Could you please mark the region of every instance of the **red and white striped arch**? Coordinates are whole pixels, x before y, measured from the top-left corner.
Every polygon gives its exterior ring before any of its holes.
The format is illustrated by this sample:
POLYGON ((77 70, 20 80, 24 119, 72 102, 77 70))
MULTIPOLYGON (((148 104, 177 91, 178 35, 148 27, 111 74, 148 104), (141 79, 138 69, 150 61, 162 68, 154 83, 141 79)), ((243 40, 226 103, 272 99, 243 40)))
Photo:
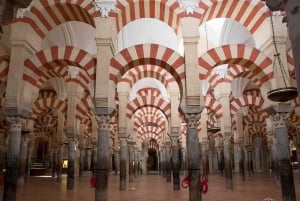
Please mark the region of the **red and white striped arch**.
POLYGON ((94 114, 92 112, 92 108, 94 108, 94 106, 92 98, 89 93, 85 93, 83 97, 82 97, 80 102, 77 104, 76 109, 76 116, 75 118, 79 120, 83 125, 83 122, 82 121, 87 118, 89 120, 94 114))
POLYGON ((288 70, 289 76, 293 78, 294 79, 296 79, 295 76, 294 63, 294 61, 291 50, 290 52, 287 52, 286 57, 287 55, 288 70))
POLYGON ((95 71, 96 59, 84 50, 69 46, 61 47, 55 46, 37 53, 30 58, 26 59, 24 63, 25 67, 25 71, 23 75, 23 79, 27 82, 36 87, 39 88, 49 79, 52 77, 55 77, 59 75, 64 77, 68 76, 65 66, 75 66, 82 69, 87 73, 80 72, 76 81, 84 85, 92 80, 95 80, 95 71))
POLYGON ((33 110, 33 112, 30 119, 31 119, 35 120, 38 116, 40 114, 44 111, 51 108, 54 109, 56 109, 63 113, 66 113, 67 107, 67 105, 65 101, 62 101, 54 97, 50 97, 48 98, 38 99, 38 100, 34 102, 32 110, 33 110))
POLYGON ((148 123, 152 122, 157 124, 158 127, 162 128, 162 130, 165 130, 165 118, 164 118, 161 116, 157 116, 145 114, 145 115, 141 117, 141 116, 135 118, 134 121, 134 130, 136 130, 141 126, 147 123, 148 123))
POLYGON ((237 77, 242 77, 246 78, 250 80, 259 87, 263 83, 260 83, 260 81, 253 73, 253 72, 244 67, 240 65, 229 65, 230 67, 227 72, 228 79, 231 80, 232 80, 237 77))
POLYGON ((212 19, 219 18, 230 18, 235 20, 240 23, 249 30, 252 35, 261 26, 264 21, 270 14, 269 10, 262 1, 254 1, 246 0, 248 1, 238 0, 210 0, 210 2, 203 1, 199 4, 205 4, 200 7, 207 8, 201 20, 201 24, 212 19))
POLYGON ((121 78, 121 82, 122 81, 129 83, 130 88, 138 81, 144 78, 153 78, 158 80, 167 88, 169 83, 174 82, 175 80, 173 76, 164 69, 158 66, 154 65, 141 65, 129 70, 127 74, 121 78))
POLYGON ((30 12, 26 13, 24 18, 19 19, 16 21, 21 21, 30 24, 37 34, 43 39, 47 34, 50 31, 55 27, 65 22, 75 21, 79 21, 90 25, 95 27, 95 23, 93 18, 98 16, 101 14, 94 9, 93 1, 85 0, 69 0, 71 1, 59 0, 54 1, 50 0, 43 0, 41 1, 34 1, 33 5, 30 10, 30 12))
POLYGON ((159 97, 151 96, 140 96, 138 97, 137 97, 133 100, 127 104, 126 117, 130 119, 131 119, 131 116, 140 108, 145 106, 149 106, 160 109, 167 117, 169 117, 171 112, 171 107, 170 103, 159 97))
POLYGON ((230 105, 231 107, 231 113, 234 115, 241 107, 246 106, 253 105, 259 108, 261 108, 264 102, 264 99, 262 97, 249 95, 244 95, 238 98, 232 98, 231 101, 230 105))
POLYGON ((135 20, 143 18, 152 18, 157 19, 169 25, 173 29, 175 33, 177 33, 180 21, 180 17, 183 17, 185 14, 183 10, 179 6, 178 2, 175 0, 148 0, 142 1, 122 0, 118 0, 116 6, 116 11, 108 13, 111 17, 116 17, 117 27, 118 32, 125 26, 129 23, 135 20))
POLYGON ((209 75, 210 71, 215 67, 219 65, 226 64, 235 64, 243 66, 252 71, 253 75, 257 77, 262 84, 268 81, 273 78, 272 60, 257 49, 246 46, 242 44, 238 44, 236 45, 226 45, 218 47, 211 49, 203 55, 198 59, 198 63, 200 68, 200 72, 199 76, 201 80, 206 79, 209 75))
POLYGON ((215 100, 214 96, 210 95, 206 95, 208 96, 203 97, 205 102, 205 108, 207 108, 208 112, 209 113, 214 114, 214 115, 217 119, 222 118, 223 114, 222 113, 222 105, 215 100))
POLYGON ((265 121, 268 116, 266 113, 252 113, 250 114, 249 114, 243 118, 244 122, 246 125, 249 124, 254 123, 252 122, 258 123, 265 124, 265 121))
POLYGON ((162 138, 162 136, 159 136, 154 133, 145 133, 142 135, 137 137, 141 142, 145 141, 147 139, 154 139, 158 142, 156 143, 160 143, 160 142, 162 138))
POLYGON ((35 122, 35 124, 41 126, 46 124, 47 126, 51 127, 55 127, 57 124, 57 117, 52 116, 48 115, 46 116, 40 116, 35 122))
POLYGON ((156 88, 143 88, 139 90, 138 90, 136 94, 138 96, 156 96, 161 98, 162 97, 161 94, 160 90, 156 88))
POLYGON ((8 74, 9 67, 9 63, 6 61, 2 59, 0 59, 0 82, 5 83, 6 83, 8 74))
POLYGON ((267 133, 266 128, 265 126, 257 126, 255 127, 249 127, 248 130, 249 135, 253 138, 251 139, 255 139, 257 137, 261 137, 266 140, 267 137, 266 136, 267 133))
POLYGON ((289 116, 288 121, 288 122, 295 125, 299 127, 300 125, 300 117, 298 117, 294 112, 289 116))
POLYGON ((137 118, 141 118, 145 115, 156 116, 161 118, 165 118, 165 114, 159 109, 161 108, 158 108, 150 106, 146 106, 144 107, 138 109, 140 110, 136 110, 134 114, 134 117, 137 118))
POLYGON ((180 89, 182 89, 182 80, 185 79, 184 62, 184 58, 172 49, 156 44, 143 44, 127 48, 118 53, 115 57, 111 59, 110 66, 110 78, 116 85, 120 81, 121 77, 129 70, 139 66, 147 65, 155 65, 160 67, 164 69, 172 75, 178 84, 180 89))
POLYGON ((50 98, 51 96, 51 98, 55 98, 57 95, 55 90, 49 89, 43 89, 39 91, 39 97, 37 98, 42 99, 50 98))

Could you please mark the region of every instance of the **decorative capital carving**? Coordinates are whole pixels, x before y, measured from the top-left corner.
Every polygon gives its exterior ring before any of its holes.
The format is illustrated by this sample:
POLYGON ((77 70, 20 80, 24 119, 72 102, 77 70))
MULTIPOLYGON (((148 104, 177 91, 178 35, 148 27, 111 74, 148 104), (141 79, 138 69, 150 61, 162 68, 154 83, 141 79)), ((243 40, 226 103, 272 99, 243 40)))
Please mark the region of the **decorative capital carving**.
POLYGON ((95 0, 93 3, 95 7, 96 12, 97 11, 100 11, 101 13, 101 17, 108 17, 110 11, 111 11, 115 10, 116 0, 95 0))
POLYGON ((201 115, 201 113, 185 113, 185 116, 187 123, 188 128, 197 128, 198 120, 200 119, 201 115))
POLYGON ((272 116, 274 124, 275 129, 276 128, 279 128, 286 127, 286 123, 288 116, 289 118, 289 113, 276 113, 276 114, 272 116))
POLYGON ((179 137, 177 136, 170 136, 171 140, 172 146, 177 146, 178 145, 178 141, 179 137))
POLYGON ((110 130, 111 126, 110 122, 111 120, 111 119, 110 115, 97 115, 96 118, 99 128, 99 130, 110 130))
POLYGON ((193 14, 195 8, 199 7, 199 0, 178 0, 180 7, 185 9, 186 10, 186 14, 193 14))
POLYGON ((127 142, 125 137, 121 137, 119 138, 120 140, 120 145, 123 146, 127 146, 127 142))
POLYGON ((6 118, 7 120, 10 124, 10 129, 17 129, 21 130, 22 126, 23 120, 20 116, 7 116, 6 118))

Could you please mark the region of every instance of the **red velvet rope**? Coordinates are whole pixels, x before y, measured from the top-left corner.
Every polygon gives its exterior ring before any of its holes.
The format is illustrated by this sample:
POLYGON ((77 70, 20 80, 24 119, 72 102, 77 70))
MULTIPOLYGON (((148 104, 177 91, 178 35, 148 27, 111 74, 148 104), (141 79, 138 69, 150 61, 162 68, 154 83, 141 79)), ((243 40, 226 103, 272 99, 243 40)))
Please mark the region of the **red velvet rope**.
MULTIPOLYGON (((202 175, 200 179, 201 182, 200 189, 203 194, 206 194, 208 190, 208 181, 206 177, 202 175)), ((184 179, 183 179, 181 184, 183 188, 188 188, 190 183, 190 178, 187 176, 185 176, 184 179)))
POLYGON ((188 188, 189 186, 190 180, 188 176, 185 176, 184 179, 183 179, 181 184, 183 188, 188 188))

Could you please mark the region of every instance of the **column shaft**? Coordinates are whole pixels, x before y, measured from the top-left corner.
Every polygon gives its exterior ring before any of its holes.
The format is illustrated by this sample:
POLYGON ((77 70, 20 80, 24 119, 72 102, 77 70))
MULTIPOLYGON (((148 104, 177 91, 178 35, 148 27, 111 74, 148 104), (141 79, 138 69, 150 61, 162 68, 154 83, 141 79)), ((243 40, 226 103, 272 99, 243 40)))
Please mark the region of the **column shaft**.
POLYGON ((189 192, 189 201, 201 201, 202 197, 200 189, 200 170, 199 145, 199 141, 197 127, 196 128, 197 123, 197 119, 199 119, 200 115, 199 116, 195 114, 188 114, 186 119, 187 119, 188 126, 187 133, 187 151, 188 171, 188 175, 190 179, 189 192))
POLYGON ((173 174, 173 190, 180 190, 180 183, 179 166, 180 166, 179 161, 179 153, 178 144, 176 140, 176 143, 172 143, 172 160, 173 166, 172 164, 173 174))
POLYGON ((3 201, 15 201, 16 199, 17 187, 18 174, 19 168, 18 170, 20 153, 21 131, 21 119, 17 117, 12 117, 9 119, 11 124, 8 130, 9 139, 8 141, 7 160, 4 184, 3 201))
POLYGON ((109 174, 110 156, 109 140, 110 128, 110 124, 109 124, 111 117, 108 115, 102 115, 97 117, 98 125, 99 126, 98 137, 97 159, 96 172, 95 170, 96 180, 95 197, 95 201, 107 201, 108 199, 107 195, 108 179, 109 174))
POLYGON ((226 137, 225 135, 224 144, 224 156, 225 174, 225 181, 226 189, 233 189, 232 172, 232 166, 230 148, 230 142, 229 137, 226 137))
POLYGON ((284 114, 279 113, 273 118, 277 120, 275 120, 275 131, 277 148, 278 166, 278 170, 280 175, 280 179, 282 195, 283 201, 296 201, 295 187, 294 182, 293 172, 290 159, 290 151, 289 142, 288 131, 285 122, 285 118, 284 114))
POLYGON ((68 153, 68 162, 67 179, 67 190, 71 190, 74 189, 74 175, 75 171, 74 167, 75 163, 75 145, 74 140, 72 137, 70 140, 69 138, 68 153))
POLYGON ((120 190, 126 190, 126 171, 127 173, 126 169, 127 157, 128 148, 127 150, 127 144, 125 139, 121 139, 120 154, 120 190))

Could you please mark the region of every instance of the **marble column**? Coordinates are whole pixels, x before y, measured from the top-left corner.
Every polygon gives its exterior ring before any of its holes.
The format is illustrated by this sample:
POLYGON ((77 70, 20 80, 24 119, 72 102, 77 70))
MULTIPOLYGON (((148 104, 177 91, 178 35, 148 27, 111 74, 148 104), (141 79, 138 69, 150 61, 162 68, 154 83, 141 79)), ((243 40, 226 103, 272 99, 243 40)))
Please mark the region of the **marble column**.
POLYGON ((18 179, 17 183, 18 187, 23 187, 24 185, 24 181, 26 169, 27 153, 28 148, 28 144, 30 140, 30 134, 25 132, 22 132, 21 136, 20 151, 19 168, 18 179))
POLYGON ((132 183, 134 180, 134 145, 135 143, 131 141, 128 142, 129 156, 129 183, 132 183))
POLYGON ((52 164, 51 162, 52 166, 52 177, 55 177, 56 173, 56 169, 57 167, 56 163, 57 159, 56 161, 57 155, 57 149, 56 145, 52 145, 52 158, 51 156, 52 164))
POLYGON ((160 149, 160 162, 161 166, 160 164, 161 170, 161 174, 164 179, 166 177, 165 164, 165 146, 163 145, 161 145, 159 151, 160 149))
POLYGON ((275 129, 276 140, 277 146, 276 145, 277 150, 278 164, 278 170, 280 175, 280 179, 282 196, 282 200, 285 201, 296 201, 295 187, 294 182, 293 172, 291 164, 290 156, 290 152, 289 141, 288 132, 286 124, 286 121, 288 117, 288 113, 282 112, 278 112, 273 116, 273 120, 275 129))
POLYGON ((173 179, 173 190, 180 190, 180 176, 179 172, 180 168, 179 153, 178 140, 178 136, 173 136, 171 137, 172 149, 172 161, 173 179))
POLYGON ((253 172, 253 163, 252 154, 252 150, 253 150, 251 146, 247 147, 247 156, 248 162, 247 160, 248 168, 248 176, 251 176, 253 172))
POLYGON ((244 159, 245 158, 244 153, 243 145, 240 141, 238 144, 238 157, 239 173, 242 180, 245 180, 245 174, 244 159))
POLYGON ((20 153, 21 131, 22 121, 21 117, 15 116, 11 116, 6 119, 10 122, 10 126, 8 130, 8 140, 7 157, 6 170, 4 180, 3 201, 16 201, 17 186, 19 166, 20 153))
POLYGON ((167 175, 166 170, 166 149, 165 145, 161 145, 160 147, 161 151, 161 160, 162 176, 164 178, 166 178, 167 175))
POLYGON ((79 160, 79 177, 82 177, 84 168, 84 160, 85 154, 84 156, 85 152, 84 154, 85 150, 84 147, 80 147, 79 149, 80 153, 79 160))
POLYGON ((74 169, 75 161, 75 144, 74 133, 67 133, 68 143, 68 161, 67 178, 67 190, 73 190, 74 188, 74 179, 75 167, 74 169))
POLYGON ((262 138, 260 137, 256 137, 254 140, 254 150, 255 166, 255 171, 258 172, 262 172, 262 138))
POLYGON ((120 159, 119 151, 118 147, 115 147, 114 152, 114 161, 115 171, 115 175, 118 175, 119 171, 120 159))
POLYGON ((29 142, 27 154, 26 171, 25 179, 28 179, 26 178, 30 177, 31 162, 32 154, 34 146, 32 145, 35 144, 31 142, 30 144, 29 142))
POLYGON ((86 149, 85 147, 84 153, 85 151, 84 158, 84 171, 89 171, 90 169, 91 154, 91 147, 87 147, 86 149))
POLYGON ((172 177, 171 176, 171 142, 169 141, 167 142, 166 143, 166 147, 165 145, 166 153, 166 160, 165 164, 166 168, 166 182, 171 182, 172 177))
POLYGON ((110 156, 109 138, 111 125, 110 124, 111 117, 108 115, 99 115, 98 117, 97 115, 98 129, 97 158, 96 169, 95 173, 96 177, 95 199, 95 201, 106 201, 108 200, 107 193, 109 172, 110 156))
POLYGON ((200 113, 185 113, 185 117, 187 122, 187 155, 188 171, 188 175, 190 179, 189 192, 189 201, 201 201, 202 197, 200 189, 200 166, 199 153, 200 155, 199 148, 199 141, 197 127, 197 122, 200 118, 200 113))
POLYGON ((208 169, 208 143, 204 141, 201 143, 201 147, 202 155, 201 153, 202 158, 201 156, 202 164, 202 172, 204 176, 208 177, 209 170, 208 169))
POLYGON ((274 137, 272 147, 272 156, 271 160, 273 173, 275 177, 276 182, 279 183, 280 177, 280 173, 278 167, 279 164, 278 159, 278 153, 276 140, 274 137))
POLYGON ((121 191, 125 191, 126 189, 126 183, 127 165, 127 161, 128 149, 126 139, 126 138, 121 137, 123 138, 120 138, 121 143, 120 146, 120 184, 119 188, 121 191))
POLYGON ((225 183, 226 189, 233 189, 232 172, 232 159, 230 151, 231 141, 230 143, 231 133, 224 133, 223 143, 224 147, 224 163, 225 183))
POLYGON ((139 169, 138 165, 139 161, 138 156, 138 151, 136 147, 135 146, 134 153, 134 177, 137 178, 139 174, 139 170, 138 167, 139 169))
POLYGON ((56 161, 57 166, 56 171, 57 169, 57 180, 58 182, 62 180, 62 168, 63 156, 64 144, 62 143, 58 143, 57 150, 58 148, 57 153, 57 163, 56 161))
POLYGON ((215 140, 215 145, 217 153, 217 157, 218 169, 221 177, 222 175, 223 177, 224 165, 224 154, 223 149, 222 140, 221 136, 217 136, 215 140))

